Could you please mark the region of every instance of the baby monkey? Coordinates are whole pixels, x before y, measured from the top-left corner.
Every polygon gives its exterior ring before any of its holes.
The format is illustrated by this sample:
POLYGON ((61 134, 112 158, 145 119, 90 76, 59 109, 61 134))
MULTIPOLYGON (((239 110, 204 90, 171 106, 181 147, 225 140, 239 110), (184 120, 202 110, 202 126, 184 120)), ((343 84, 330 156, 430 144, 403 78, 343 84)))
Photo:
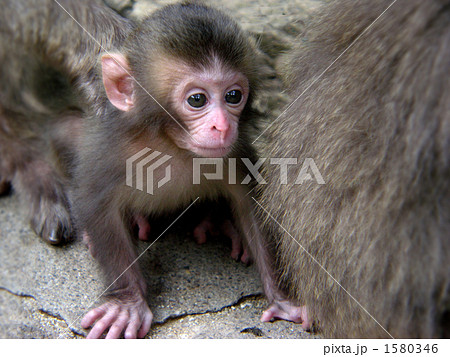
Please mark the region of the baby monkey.
POLYGON ((130 228, 133 221, 139 225, 141 239, 149 229, 143 217, 171 212, 188 207, 194 201, 225 197, 231 206, 236 226, 260 272, 264 289, 271 306, 263 315, 263 321, 279 318, 302 322, 302 310, 289 302, 277 286, 269 249, 256 224, 248 186, 238 184, 247 176, 241 158, 254 158, 249 136, 254 117, 250 105, 257 83, 255 48, 236 23, 222 12, 196 2, 185 2, 166 6, 138 23, 123 18, 98 2, 35 0, 7 2, 0 16, 1 45, 0 60, 2 77, 0 103, 0 182, 9 182, 30 205, 31 224, 36 232, 51 243, 60 243, 74 235, 73 221, 78 235, 84 235, 94 256, 102 267, 108 286, 107 301, 87 314, 82 321, 83 328, 93 327, 87 337, 98 338, 107 330, 107 338, 127 337, 144 337, 150 329, 152 314, 146 302, 146 284, 136 260, 137 255, 130 228), (223 177, 208 180, 208 174, 200 174, 199 183, 195 183, 195 159, 223 159, 223 177), (148 167, 153 163, 151 179, 139 189, 127 183, 139 180, 139 162, 132 177, 127 176, 127 164, 144 155, 148 167), (169 159, 170 168, 157 160, 160 154, 169 159), (233 171, 228 162, 236 163, 236 176, 230 177, 233 171))

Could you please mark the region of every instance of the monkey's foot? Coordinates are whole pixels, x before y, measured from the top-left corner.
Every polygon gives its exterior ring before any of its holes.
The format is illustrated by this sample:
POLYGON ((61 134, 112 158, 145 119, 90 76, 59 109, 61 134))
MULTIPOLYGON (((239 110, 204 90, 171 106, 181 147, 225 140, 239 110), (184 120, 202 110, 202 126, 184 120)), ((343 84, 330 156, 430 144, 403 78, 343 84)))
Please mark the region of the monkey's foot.
POLYGON ((227 219, 223 223, 221 228, 224 235, 230 238, 232 245, 231 256, 234 260, 239 261, 239 260, 243 263, 247 265, 251 263, 251 258, 246 247, 243 246, 243 242, 241 237, 231 221, 227 219))
POLYGON ((296 306, 291 302, 287 300, 277 301, 270 305, 268 309, 264 311, 260 321, 265 322, 269 322, 275 319, 280 319, 297 323, 301 323, 304 330, 310 330, 312 323, 309 319, 306 306, 296 306))
POLYGON ((146 241, 150 240, 149 239, 150 229, 150 225, 147 218, 143 216, 139 215, 138 215, 134 217, 134 225, 137 225, 138 229, 138 236, 139 240, 146 241))
POLYGON ((210 217, 207 217, 201 222, 197 225, 193 232, 193 235, 197 243, 198 244, 202 244, 206 243, 208 234, 209 235, 213 236, 217 236, 219 233, 216 228, 210 217))
POLYGON ((214 224, 208 216, 195 228, 193 234, 195 239, 198 244, 204 244, 207 240, 207 235, 218 235, 221 233, 230 239, 232 244, 231 256, 234 260, 239 261, 239 260, 245 264, 249 264, 251 259, 246 248, 243 247, 242 239, 239 234, 230 220, 226 219, 222 224, 220 228, 220 233, 216 228, 214 224))
POLYGON ((106 339, 114 339, 123 336, 127 339, 143 338, 148 332, 150 328, 153 316, 146 302, 141 298, 137 303, 128 303, 117 301, 110 301, 88 312, 81 321, 81 326, 86 329, 92 326, 91 330, 87 336, 88 339, 95 339, 100 337, 109 328, 106 339))
POLYGON ((67 209, 63 205, 55 203, 50 203, 45 200, 41 200, 38 211, 33 214, 30 222, 32 229, 46 242, 53 245, 57 245, 66 243, 72 240, 74 235, 72 227, 70 215, 67 209))

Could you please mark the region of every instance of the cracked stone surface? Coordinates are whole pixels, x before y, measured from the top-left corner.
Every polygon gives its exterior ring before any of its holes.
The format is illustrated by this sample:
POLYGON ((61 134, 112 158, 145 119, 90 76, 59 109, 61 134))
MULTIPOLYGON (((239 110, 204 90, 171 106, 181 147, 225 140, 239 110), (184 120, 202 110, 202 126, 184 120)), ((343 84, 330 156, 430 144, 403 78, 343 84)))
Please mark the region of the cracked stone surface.
MULTIPOLYGON (((174 232, 160 238, 144 255, 140 262, 149 285, 149 303, 155 316, 154 325, 148 337, 153 338, 307 338, 311 336, 295 324, 281 321, 269 324, 258 321, 268 302, 261 296, 262 291, 257 272, 253 266, 248 267, 231 260, 229 242, 219 238, 210 240, 205 245, 197 245, 190 236, 181 234, 185 225, 174 226, 174 232)), ((41 240, 26 226, 17 195, 0 198, 0 338, 73 338, 87 335, 80 326, 79 319, 104 289, 100 272, 95 262, 82 242, 76 241, 64 247, 49 246, 41 240)), ((143 251, 150 244, 142 242, 139 249, 143 251)))
MULTIPOLYGON (((140 262, 149 286, 149 304, 154 314, 154 323, 148 338, 313 338, 318 337, 303 331, 298 325, 283 321, 262 324, 259 319, 268 302, 261 296, 262 291, 257 272, 253 266, 247 267, 230 259, 230 243, 220 238, 210 240, 204 245, 198 246, 189 235, 186 222, 182 222, 162 237, 146 252, 140 262)), ((76 241, 64 247, 55 247, 45 244, 28 228, 16 195, 0 198, 0 338, 80 338, 87 334, 80 326, 79 320, 105 288, 97 265, 82 242, 76 241)), ((261 68, 261 74, 266 84, 263 88, 255 105, 270 118, 277 116, 289 100, 282 92, 283 87, 276 70, 279 65, 280 55, 291 47, 311 13, 324 0, 234 0, 226 1, 212 0, 208 2, 229 12, 259 43, 264 64, 261 68)), ((123 15, 137 18, 171 1, 159 0, 105 0, 123 15)), ((145 250, 150 244, 140 241, 140 251, 145 250)))

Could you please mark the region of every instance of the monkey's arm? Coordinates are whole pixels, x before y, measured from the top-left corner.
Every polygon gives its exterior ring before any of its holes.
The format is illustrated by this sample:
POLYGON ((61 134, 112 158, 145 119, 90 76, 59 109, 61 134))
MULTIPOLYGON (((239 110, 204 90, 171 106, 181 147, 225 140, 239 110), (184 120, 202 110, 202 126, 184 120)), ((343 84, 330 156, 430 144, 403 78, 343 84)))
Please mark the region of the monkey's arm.
POLYGON ((236 221, 239 225, 244 238, 259 271, 265 294, 270 304, 269 308, 262 314, 261 321, 268 322, 276 318, 301 323, 304 329, 310 329, 311 323, 308 318, 306 308, 299 306, 288 300, 286 296, 281 290, 278 285, 276 275, 274 271, 274 260, 271 254, 264 237, 260 231, 254 213, 254 208, 250 197, 242 190, 236 190, 233 194, 232 206, 236 221))
POLYGON ((110 328, 106 338, 117 338, 124 334, 125 338, 144 337, 149 330, 152 318, 152 314, 145 300, 146 292, 146 285, 141 273, 137 262, 135 262, 137 256, 130 236, 123 223, 123 219, 117 209, 106 208, 107 214, 103 215, 95 209, 90 212, 96 217, 84 226, 92 253, 100 264, 106 276, 108 286, 107 295, 107 302, 86 314, 81 323, 83 328, 93 327, 87 338, 99 338, 106 329, 110 328))
POLYGON ((82 321, 82 326, 86 328, 93 326, 87 338, 99 338, 105 330, 110 329, 106 338, 117 338, 124 334, 125 338, 143 337, 149 330, 152 318, 152 314, 146 302, 146 284, 136 260, 137 254, 129 230, 124 222, 128 222, 125 212, 126 203, 120 193, 124 188, 119 184, 125 180, 118 164, 112 163, 106 159, 112 151, 104 141, 94 139, 95 135, 91 132, 94 136, 89 138, 91 145, 85 145, 81 160, 76 177, 76 187, 73 194, 73 210, 79 234, 85 232, 91 252, 99 264, 105 276, 107 287, 106 297, 107 301, 102 305, 88 312, 82 321), (103 161, 108 161, 106 165, 102 165, 103 161))

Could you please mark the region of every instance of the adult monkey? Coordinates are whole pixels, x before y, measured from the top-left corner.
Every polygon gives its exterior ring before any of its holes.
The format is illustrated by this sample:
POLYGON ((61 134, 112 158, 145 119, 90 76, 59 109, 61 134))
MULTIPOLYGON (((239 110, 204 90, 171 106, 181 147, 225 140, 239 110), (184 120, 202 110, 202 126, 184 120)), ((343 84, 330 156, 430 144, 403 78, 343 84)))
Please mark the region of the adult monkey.
MULTIPOLYGON (((263 156, 297 158, 301 164, 307 158, 313 159, 325 181, 323 186, 303 175, 296 183, 302 167, 289 166, 288 185, 280 185, 278 172, 267 171, 269 184, 263 187, 262 212, 270 232, 279 237, 279 257, 285 284, 289 286, 292 297, 306 304, 310 318, 316 320, 326 337, 436 337, 446 333, 444 316, 449 303, 450 271, 450 194, 448 180, 450 176, 450 83, 447 78, 450 68, 450 0, 377 1, 340 1, 325 7, 308 29, 291 56, 287 67, 292 99, 298 98, 281 119, 273 124, 267 134, 268 148, 263 156)), ((313 172, 308 170, 309 178, 314 178, 313 172)))
MULTIPOLYGON (((201 184, 193 186, 193 159, 201 157, 253 157, 253 150, 249 143, 249 126, 253 119, 250 108, 252 93, 256 83, 255 53, 252 45, 236 23, 223 13, 198 3, 188 2, 167 6, 136 24, 124 19, 99 3, 43 0, 6 2, 2 8, 0 29, 2 34, 0 60, 2 76, 0 130, 0 181, 10 183, 31 205, 31 223, 36 232, 53 244, 63 241, 72 234, 71 209, 77 231, 87 238, 91 251, 102 267, 109 285, 107 302, 87 314, 81 323, 85 327, 94 326, 87 337, 98 337, 109 328, 107 337, 142 337, 149 331, 152 315, 145 300, 146 285, 136 261, 137 256, 130 232, 131 222, 135 220, 145 232, 148 228, 142 217, 186 207, 195 199, 214 199, 222 195, 230 201, 239 231, 244 238, 260 271, 265 292, 272 305, 262 318, 265 322, 274 317, 300 321, 302 311, 288 302, 277 287, 267 246, 255 223, 247 186, 228 184, 228 170, 221 181, 202 180, 201 184), (172 179, 151 195, 126 185, 126 160, 147 150, 171 156, 172 179), (47 88, 59 95, 50 99, 47 88), (78 23, 69 18, 66 10, 78 23), (74 175, 73 186, 70 173, 74 175)), ((152 171, 155 182, 163 180, 166 174, 164 165, 152 171)), ((241 182, 246 174, 238 164, 237 182, 241 182)))

